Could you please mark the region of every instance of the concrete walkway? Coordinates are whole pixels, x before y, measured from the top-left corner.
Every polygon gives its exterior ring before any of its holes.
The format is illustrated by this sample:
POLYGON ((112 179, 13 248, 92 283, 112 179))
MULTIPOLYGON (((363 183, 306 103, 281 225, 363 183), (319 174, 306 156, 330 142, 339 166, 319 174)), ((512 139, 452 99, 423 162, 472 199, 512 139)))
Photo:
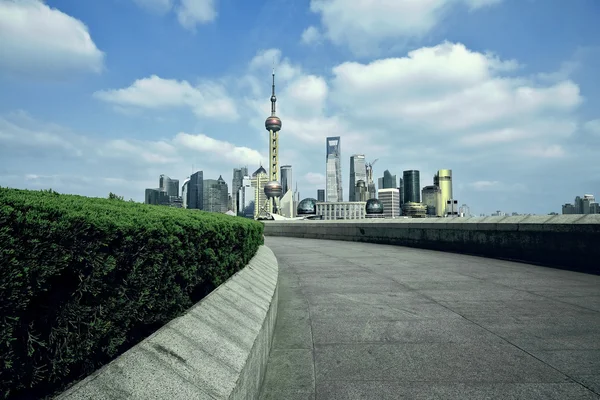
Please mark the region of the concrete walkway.
POLYGON ((600 277, 525 264, 401 247, 320 240, 267 237, 266 244, 275 252, 280 264, 279 310, 272 349, 260 398, 283 400, 308 399, 544 399, 600 399, 600 277))

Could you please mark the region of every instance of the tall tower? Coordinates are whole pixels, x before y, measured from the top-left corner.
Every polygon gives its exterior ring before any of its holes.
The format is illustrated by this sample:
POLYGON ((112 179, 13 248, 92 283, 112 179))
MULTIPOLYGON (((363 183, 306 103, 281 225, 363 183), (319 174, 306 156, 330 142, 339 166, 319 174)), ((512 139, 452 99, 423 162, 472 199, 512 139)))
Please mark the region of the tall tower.
POLYGON ((349 201, 362 201, 357 199, 355 195, 356 191, 357 182, 362 180, 366 187, 367 176, 366 171, 366 165, 365 156, 360 154, 355 154, 350 157, 350 176, 349 197, 349 201))
POLYGON ((340 137, 326 137, 326 202, 342 202, 343 200, 342 178, 341 173, 341 161, 340 137))
POLYGON ((277 100, 275 94, 275 71, 273 68, 272 77, 272 95, 270 99, 271 101, 271 116, 268 117, 265 122, 265 127, 269 132, 269 181, 265 186, 265 193, 267 196, 267 211, 277 213, 277 199, 282 196, 283 189, 279 180, 279 160, 278 147, 279 131, 281 130, 282 124, 280 118, 276 116, 276 102, 277 100))
POLYGON ((438 186, 441 190, 441 195, 442 209, 438 211, 437 215, 442 217, 445 213, 445 208, 448 200, 453 199, 452 180, 452 170, 448 169, 440 169, 434 177, 434 185, 438 186))

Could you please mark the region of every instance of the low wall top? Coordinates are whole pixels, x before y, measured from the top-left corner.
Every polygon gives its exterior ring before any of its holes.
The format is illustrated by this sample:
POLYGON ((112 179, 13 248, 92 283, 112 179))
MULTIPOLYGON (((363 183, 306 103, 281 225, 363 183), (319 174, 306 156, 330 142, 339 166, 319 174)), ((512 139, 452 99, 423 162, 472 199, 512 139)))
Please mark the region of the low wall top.
POLYGON ((55 398, 60 400, 91 399, 228 399, 257 397, 269 353, 277 306, 278 263, 269 247, 261 246, 249 264, 191 308, 183 315, 171 321, 153 334, 114 360, 55 398))
POLYGON ((293 224, 303 225, 334 224, 356 224, 363 225, 372 224, 381 225, 387 227, 404 227, 409 228, 412 226, 416 228, 427 227, 441 229, 456 229, 457 225, 461 225, 461 229, 485 229, 486 225, 488 229, 497 227, 501 229, 503 224, 507 228, 511 225, 527 228, 528 225, 532 228, 544 226, 552 230, 552 226, 567 225, 572 225, 576 226, 589 225, 600 227, 600 214, 582 214, 578 215, 530 215, 508 216, 470 217, 424 218, 410 218, 382 219, 377 218, 354 220, 350 219, 344 220, 311 220, 263 221, 268 225, 293 224))

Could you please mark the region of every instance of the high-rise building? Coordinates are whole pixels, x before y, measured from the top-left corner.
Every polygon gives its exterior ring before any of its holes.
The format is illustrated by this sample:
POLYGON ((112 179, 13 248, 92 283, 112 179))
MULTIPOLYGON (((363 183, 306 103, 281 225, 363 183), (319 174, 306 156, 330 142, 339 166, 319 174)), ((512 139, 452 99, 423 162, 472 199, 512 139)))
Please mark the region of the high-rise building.
POLYGON ((343 202, 342 174, 341 173, 341 155, 340 137, 326 137, 326 202, 343 202))
POLYGON ((349 197, 349 201, 360 201, 355 198, 355 193, 357 182, 362 180, 365 184, 366 188, 366 182, 367 178, 366 173, 366 166, 365 155, 355 154, 350 157, 350 162, 349 197))
MULTIPOLYGON (((437 171, 437 172, 433 179, 433 184, 441 189, 442 205, 446 205, 448 200, 453 199, 452 176, 452 170, 448 169, 442 169, 437 171)), ((445 210, 440 214, 438 211, 438 215, 444 215, 445 210)))
POLYGON ((363 180, 359 180, 356 182, 356 186, 354 189, 354 200, 351 201, 362 202, 366 202, 368 199, 368 192, 365 181, 363 180))
POLYGON ((211 179, 206 179, 203 183, 204 187, 203 196, 203 206, 205 211, 223 213, 227 211, 228 205, 228 190, 226 182, 223 179, 221 175, 217 180, 211 179))
POLYGON ((402 216, 402 206, 405 202, 404 197, 404 189, 403 178, 399 177, 401 178, 398 178, 399 199, 400 203, 400 210, 402 216))
POLYGON ((368 198, 370 199, 377 198, 377 192, 375 183, 373 177, 373 168, 374 164, 379 160, 375 159, 374 161, 366 163, 366 184, 368 192, 368 198))
POLYGON ((243 177, 248 175, 248 171, 247 167, 242 167, 238 168, 234 168, 233 170, 232 185, 231 189, 232 199, 232 210, 235 211, 238 209, 237 205, 239 200, 238 199, 239 189, 242 185, 243 177))
POLYGON ((188 201, 188 197, 189 185, 190 178, 189 177, 185 179, 182 186, 182 207, 184 208, 188 208, 187 201, 188 201))
POLYGON ((195 209, 204 210, 203 206, 204 194, 203 195, 204 188, 203 171, 197 171, 191 175, 189 179, 186 203, 188 209, 195 209))
POLYGON ((442 201, 441 190, 438 186, 434 185, 430 185, 432 186, 427 186, 422 189, 422 202, 427 208, 427 215, 434 216, 443 216, 444 208, 442 201))
POLYGON ((160 190, 166 192, 168 196, 179 196, 179 180, 175 179, 172 179, 167 176, 163 174, 159 178, 159 186, 160 190))
POLYGON ((317 201, 320 202, 325 202, 325 190, 323 189, 318 189, 317 192, 317 201))
POLYGON ((420 186, 420 175, 419 171, 415 170, 408 170, 403 172, 404 198, 404 202, 407 203, 409 202, 420 203, 420 197, 421 193, 420 186))
POLYGON ((395 218, 400 215, 399 190, 396 188, 388 188, 384 189, 378 189, 378 197, 379 201, 383 204, 383 212, 384 218, 395 218))
POLYGON ((396 175, 392 175, 389 170, 385 170, 383 176, 384 177, 379 178, 378 181, 378 188, 381 189, 398 188, 397 180, 396 175))
POLYGON ((156 205, 169 205, 169 197, 166 191, 161 190, 161 188, 149 188, 145 190, 145 204, 156 205))
POLYGON ((261 165, 253 174, 251 180, 251 184, 254 189, 255 202, 254 211, 254 219, 258 218, 259 215, 264 214, 266 210, 264 209, 266 202, 267 197, 264 191, 265 186, 269 179, 267 172, 261 165))
POLYGON ((280 169, 280 175, 283 195, 285 195, 287 192, 292 190, 292 166, 290 165, 282 165, 280 169))
POLYGON ((252 187, 252 182, 250 176, 245 176, 242 181, 242 185, 238 191, 238 208, 236 211, 237 215, 242 216, 248 218, 254 218, 255 208, 255 192, 256 188, 252 187))
POLYGON ((181 197, 179 197, 179 181, 175 179, 172 179, 163 174, 159 176, 159 187, 155 189, 146 189, 145 194, 145 204, 164 205, 174 207, 181 208, 183 204, 181 197))

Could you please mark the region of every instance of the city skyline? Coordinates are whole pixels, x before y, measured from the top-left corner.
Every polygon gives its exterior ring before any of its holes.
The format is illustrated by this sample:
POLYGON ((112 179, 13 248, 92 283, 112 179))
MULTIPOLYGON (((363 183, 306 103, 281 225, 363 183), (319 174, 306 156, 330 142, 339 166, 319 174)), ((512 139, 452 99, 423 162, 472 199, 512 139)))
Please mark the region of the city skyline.
POLYGON ((544 214, 561 211, 561 206, 586 193, 600 197, 600 166, 595 157, 600 151, 600 92, 594 73, 600 64, 600 28, 593 22, 600 5, 592 0, 583 0, 569 7, 511 0, 485 2, 440 0, 441 8, 404 9, 405 1, 388 2, 364 11, 353 3, 343 8, 344 18, 330 18, 339 0, 323 0, 321 7, 298 6, 301 16, 295 18, 285 5, 273 3, 234 5, 216 2, 199 13, 178 0, 169 3, 173 8, 152 9, 145 0, 108 0, 86 5, 64 0, 0 2, 0 24, 11 28, 0 33, 0 43, 10 43, 6 35, 20 38, 19 52, 1 45, 0 82, 4 89, 0 95, 0 185, 34 189, 52 188, 60 192, 104 197, 110 192, 142 202, 146 188, 157 188, 157 177, 163 173, 183 183, 194 163, 207 179, 221 176, 231 186, 233 168, 268 166, 268 134, 264 129, 264 118, 269 115, 270 75, 274 66, 278 75, 278 114, 285 124, 280 137, 280 163, 294 166, 293 184, 305 198, 326 187, 322 143, 325 137, 342 137, 341 169, 343 200, 348 200, 349 156, 363 153, 368 161, 379 159, 373 170, 375 180, 386 170, 400 177, 404 170, 419 170, 423 188, 439 168, 453 169, 455 198, 469 205, 475 215, 497 211, 544 214), (364 18, 364 31, 345 23, 355 12, 364 18), (275 27, 263 23, 268 16, 279 17, 275 27), (399 22, 389 25, 390 15, 399 22), (384 31, 379 26, 398 26, 384 31), (516 27, 507 33, 506 24, 516 27))

